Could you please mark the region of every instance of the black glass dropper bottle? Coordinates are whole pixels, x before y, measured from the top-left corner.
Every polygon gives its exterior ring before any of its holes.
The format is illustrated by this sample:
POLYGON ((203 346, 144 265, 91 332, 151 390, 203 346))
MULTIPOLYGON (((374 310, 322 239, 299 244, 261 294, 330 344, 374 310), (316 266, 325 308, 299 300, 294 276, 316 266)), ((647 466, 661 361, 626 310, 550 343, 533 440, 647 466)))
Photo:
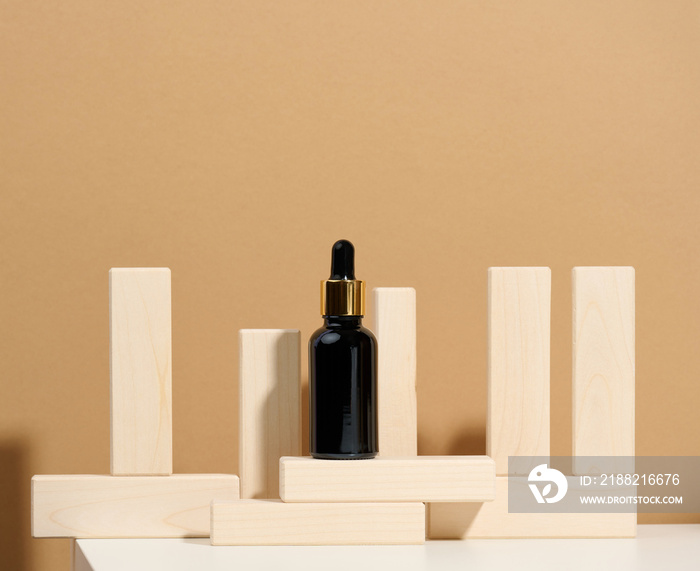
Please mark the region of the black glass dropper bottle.
POLYGON ((325 324, 313 334, 309 343, 310 453, 315 459, 361 459, 375 457, 378 451, 377 442, 377 341, 372 332, 363 326, 365 283, 354 276, 354 247, 348 240, 338 240, 333 247, 330 279, 321 281, 321 311, 325 324))

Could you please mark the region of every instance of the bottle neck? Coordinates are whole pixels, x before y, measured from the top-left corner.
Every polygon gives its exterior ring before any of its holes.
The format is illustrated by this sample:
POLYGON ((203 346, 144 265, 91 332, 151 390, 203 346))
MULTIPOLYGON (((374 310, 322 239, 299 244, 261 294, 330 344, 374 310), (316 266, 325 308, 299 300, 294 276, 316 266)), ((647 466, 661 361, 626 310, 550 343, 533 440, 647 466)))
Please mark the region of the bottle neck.
POLYGON ((362 316, 358 315, 335 316, 327 315, 323 316, 325 325, 328 328, 334 329, 358 328, 362 326, 362 316))

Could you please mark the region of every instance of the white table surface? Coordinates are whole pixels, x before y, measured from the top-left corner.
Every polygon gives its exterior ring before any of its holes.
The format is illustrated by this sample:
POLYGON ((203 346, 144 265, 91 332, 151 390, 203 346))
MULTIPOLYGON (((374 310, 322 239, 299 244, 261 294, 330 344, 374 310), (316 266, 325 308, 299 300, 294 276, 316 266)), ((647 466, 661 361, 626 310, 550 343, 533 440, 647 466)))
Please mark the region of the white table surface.
POLYGON ((637 539, 518 539, 502 540, 430 541, 418 546, 283 546, 267 547, 211 546, 208 539, 82 539, 75 542, 75 565, 77 571, 132 571, 159 570, 180 571, 261 570, 290 571, 343 571, 492 570, 542 571, 548 569, 573 571, 580 570, 700 570, 700 525, 639 525, 637 539))

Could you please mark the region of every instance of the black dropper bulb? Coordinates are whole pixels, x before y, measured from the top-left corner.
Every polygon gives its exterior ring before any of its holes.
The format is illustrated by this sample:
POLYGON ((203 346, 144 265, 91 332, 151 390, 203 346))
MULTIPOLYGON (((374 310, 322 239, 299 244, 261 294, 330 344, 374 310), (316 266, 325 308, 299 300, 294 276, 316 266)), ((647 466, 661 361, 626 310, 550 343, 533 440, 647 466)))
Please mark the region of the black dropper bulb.
POLYGON ((349 240, 339 240, 333 245, 332 252, 332 259, 330 280, 355 280, 354 269, 354 246, 349 240))

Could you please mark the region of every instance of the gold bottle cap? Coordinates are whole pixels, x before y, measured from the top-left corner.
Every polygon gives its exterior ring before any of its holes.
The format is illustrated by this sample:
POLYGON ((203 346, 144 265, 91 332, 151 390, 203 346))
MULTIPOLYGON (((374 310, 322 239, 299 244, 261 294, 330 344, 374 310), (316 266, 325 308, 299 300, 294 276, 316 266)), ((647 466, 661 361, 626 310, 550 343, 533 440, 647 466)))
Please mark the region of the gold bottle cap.
POLYGON ((329 279, 321 281, 321 316, 331 315, 336 316, 364 316, 365 310, 364 300, 365 296, 365 281, 355 279, 354 270, 354 246, 347 240, 339 240, 333 246, 332 253, 331 274, 329 279))
POLYGON ((365 312, 365 282, 361 280, 334 280, 330 279, 321 281, 321 316, 331 315, 338 316, 364 316, 365 312))

